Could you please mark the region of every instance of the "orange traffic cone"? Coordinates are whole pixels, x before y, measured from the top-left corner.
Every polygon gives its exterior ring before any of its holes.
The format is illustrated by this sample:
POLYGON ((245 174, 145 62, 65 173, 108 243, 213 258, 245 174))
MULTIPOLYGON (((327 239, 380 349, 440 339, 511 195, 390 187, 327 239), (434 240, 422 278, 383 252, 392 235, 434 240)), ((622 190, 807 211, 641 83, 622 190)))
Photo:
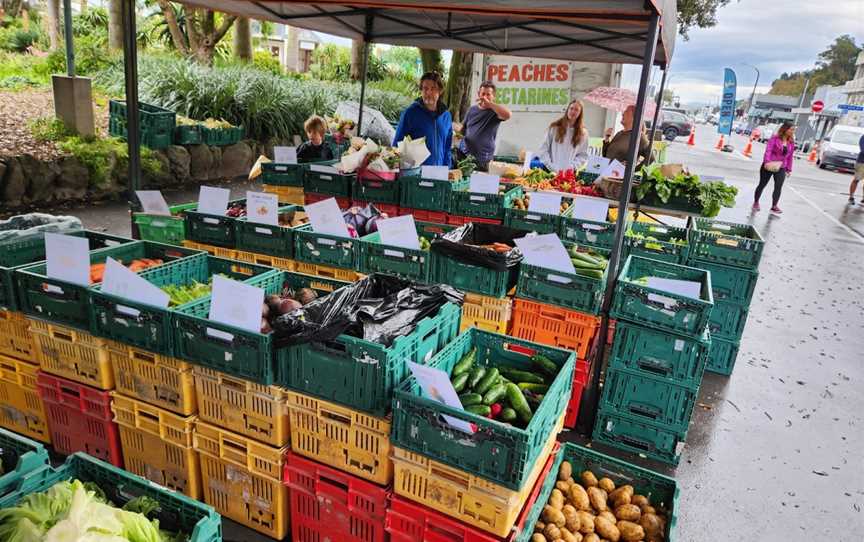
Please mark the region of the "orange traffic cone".
POLYGON ((748 142, 745 147, 742 153, 745 157, 751 158, 752 154, 752 138, 747 140, 749 141, 748 142))
POLYGON ((808 156, 808 162, 816 162, 817 156, 817 150, 815 146, 814 146, 808 156))
POLYGON ((688 147, 689 146, 694 146, 695 144, 695 127, 691 132, 691 133, 687 142, 688 147))
POLYGON ((717 144, 716 144, 715 148, 718 150, 722 150, 722 149, 724 145, 724 136, 721 134, 717 144))

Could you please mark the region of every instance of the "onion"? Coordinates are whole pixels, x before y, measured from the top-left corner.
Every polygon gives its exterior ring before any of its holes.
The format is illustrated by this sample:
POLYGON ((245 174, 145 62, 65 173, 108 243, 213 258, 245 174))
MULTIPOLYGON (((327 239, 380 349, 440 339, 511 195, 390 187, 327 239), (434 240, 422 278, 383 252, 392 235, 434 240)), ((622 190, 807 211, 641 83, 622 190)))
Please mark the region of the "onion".
POLYGON ((287 298, 282 300, 278 308, 279 315, 284 315, 289 313, 303 306, 300 303, 293 299, 287 298))

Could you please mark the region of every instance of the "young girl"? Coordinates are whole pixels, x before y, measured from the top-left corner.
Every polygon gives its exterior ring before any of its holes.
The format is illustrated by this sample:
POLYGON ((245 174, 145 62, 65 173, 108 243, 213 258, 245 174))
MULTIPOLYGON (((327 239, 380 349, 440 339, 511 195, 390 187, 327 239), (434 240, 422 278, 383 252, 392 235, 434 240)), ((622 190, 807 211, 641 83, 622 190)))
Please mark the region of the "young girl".
POLYGON ((761 209, 759 202, 761 195, 769 180, 773 175, 774 183, 771 211, 778 214, 783 212, 778 205, 785 178, 792 173, 792 164, 795 146, 793 138, 794 134, 792 123, 784 122, 777 132, 768 141, 760 170, 760 179, 755 192, 753 207, 753 212, 761 209))
POLYGON ((543 142, 537 153, 537 158, 532 165, 541 165, 551 171, 557 171, 578 168, 588 160, 588 148, 589 134, 583 123, 583 107, 581 101, 573 99, 568 106, 564 116, 553 122, 548 128, 543 142))
POLYGON ((297 155, 298 163, 316 162, 330 160, 334 159, 332 148, 324 143, 324 139, 327 127, 324 119, 314 114, 305 121, 304 127, 308 140, 302 144, 297 149, 297 155))

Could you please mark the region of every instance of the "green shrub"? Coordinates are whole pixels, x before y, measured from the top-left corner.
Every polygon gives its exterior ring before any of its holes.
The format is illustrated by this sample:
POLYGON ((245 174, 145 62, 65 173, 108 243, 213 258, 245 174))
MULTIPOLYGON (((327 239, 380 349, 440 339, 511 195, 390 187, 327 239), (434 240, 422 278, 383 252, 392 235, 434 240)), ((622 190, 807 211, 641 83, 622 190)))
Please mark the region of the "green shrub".
POLYGON ((42 117, 29 122, 29 129, 36 140, 41 142, 54 141, 60 141, 71 135, 71 133, 63 121, 59 119, 51 117, 42 117))
MULTIPOLYGON (((78 136, 70 136, 59 142, 57 148, 73 156, 87 168, 90 175, 90 185, 99 188, 106 188, 110 186, 112 177, 116 172, 124 172, 128 165, 128 150, 127 143, 117 138, 86 138, 78 136)), ((141 146, 141 168, 144 173, 155 174, 161 173, 162 166, 152 150, 141 146)))
POLYGON ((266 51, 255 51, 253 55, 253 61, 252 63, 254 67, 262 71, 278 75, 282 75, 282 65, 277 57, 266 51))

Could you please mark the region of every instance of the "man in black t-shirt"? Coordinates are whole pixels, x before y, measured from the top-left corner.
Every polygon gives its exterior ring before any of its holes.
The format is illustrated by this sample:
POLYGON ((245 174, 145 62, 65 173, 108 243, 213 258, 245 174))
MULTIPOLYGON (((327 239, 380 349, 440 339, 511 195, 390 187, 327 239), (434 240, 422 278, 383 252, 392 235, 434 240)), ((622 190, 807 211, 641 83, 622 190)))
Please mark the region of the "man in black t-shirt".
POLYGON ((463 123, 463 137, 457 149, 457 156, 460 161, 469 155, 473 156, 480 170, 486 170, 489 162, 493 159, 498 128, 501 122, 509 119, 512 115, 509 109, 495 102, 495 85, 490 81, 483 81, 478 92, 477 105, 472 106, 467 113, 463 123))

